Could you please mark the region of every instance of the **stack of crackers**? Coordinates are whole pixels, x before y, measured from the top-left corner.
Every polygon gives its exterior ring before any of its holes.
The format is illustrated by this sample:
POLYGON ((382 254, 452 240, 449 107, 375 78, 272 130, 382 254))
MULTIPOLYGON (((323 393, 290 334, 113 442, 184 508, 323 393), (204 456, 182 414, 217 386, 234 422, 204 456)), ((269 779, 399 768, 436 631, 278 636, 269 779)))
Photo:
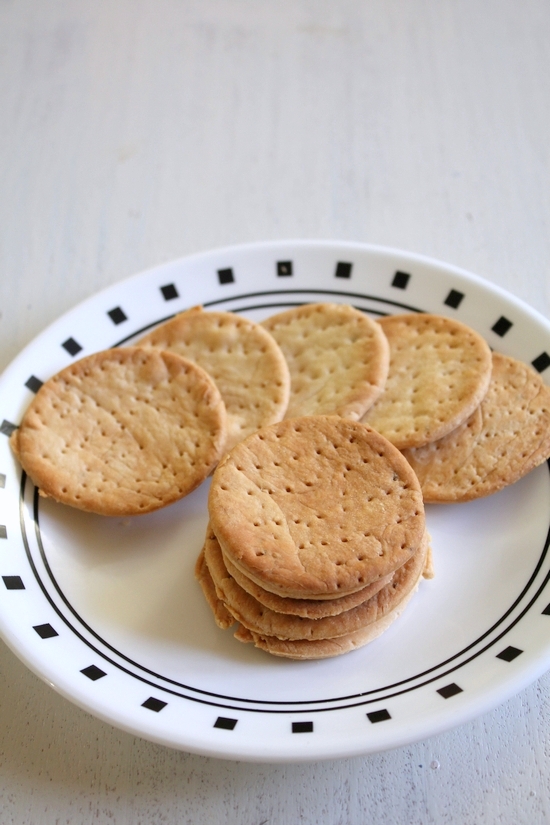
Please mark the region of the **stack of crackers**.
POLYGON ((300 659, 329 657, 361 646, 380 635, 403 610, 422 577, 431 578, 433 571, 428 537, 424 524, 424 502, 464 501, 490 494, 513 482, 550 456, 550 391, 533 369, 514 359, 492 353, 481 335, 454 319, 419 313, 390 316, 372 324, 380 332, 371 334, 368 354, 357 355, 360 322, 352 308, 318 303, 271 316, 263 324, 279 344, 290 369, 291 391, 285 421, 247 438, 222 461, 215 472, 209 498, 210 525, 195 571, 220 628, 237 624, 236 638, 279 656, 300 659))
POLYGON ((381 634, 402 611, 424 573, 431 574, 422 495, 416 476, 402 454, 372 428, 339 416, 309 416, 290 419, 262 430, 246 439, 221 461, 214 475, 209 498, 210 525, 196 571, 219 627, 226 628, 239 621, 236 637, 279 656, 302 659, 327 657, 355 649, 381 634))
POLYGON ((422 578, 433 575, 424 503, 465 501, 490 494, 517 480, 550 456, 550 390, 530 366, 491 351, 481 335, 454 319, 421 313, 390 316, 375 322, 351 306, 323 303, 294 308, 270 317, 260 325, 229 313, 191 309, 164 323, 132 347, 104 351, 78 361, 43 384, 10 441, 17 456, 41 494, 89 512, 120 516, 151 512, 188 494, 213 473, 209 499, 209 527, 195 571, 220 628, 237 624, 236 637, 276 655, 299 659, 322 658, 357 648, 379 635, 402 611, 422 578))

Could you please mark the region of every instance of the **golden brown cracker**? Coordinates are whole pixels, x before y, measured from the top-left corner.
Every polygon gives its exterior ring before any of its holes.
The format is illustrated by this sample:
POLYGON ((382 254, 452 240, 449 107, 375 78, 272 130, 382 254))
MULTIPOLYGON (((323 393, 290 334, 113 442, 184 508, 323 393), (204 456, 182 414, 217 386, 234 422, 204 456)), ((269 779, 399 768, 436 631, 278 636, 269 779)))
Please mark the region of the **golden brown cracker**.
POLYGON ((213 469, 222 453, 225 440, 225 411, 221 397, 213 381, 203 369, 175 354, 133 347, 104 351, 79 360, 44 383, 28 408, 19 427, 11 436, 11 444, 24 469, 43 495, 86 511, 113 516, 141 514, 163 507, 181 498, 197 487, 213 469))
POLYGON ((293 308, 266 319, 262 324, 277 341, 288 363, 291 377, 291 392, 286 418, 320 414, 336 414, 358 420, 374 402, 384 388, 389 364, 389 349, 384 334, 376 323, 361 312, 348 305, 320 303, 293 308))
POLYGON ((343 597, 320 600, 285 598, 266 590, 253 582, 241 573, 229 560, 224 558, 219 543, 210 527, 208 527, 203 551, 209 568, 217 571, 216 579, 224 578, 228 575, 235 580, 237 584, 260 604, 276 612, 314 619, 337 615, 358 605, 368 600, 391 581, 393 574, 383 578, 365 588, 343 597))
POLYGON ((315 619, 275 612, 261 604, 241 587, 226 570, 221 553, 205 554, 207 565, 215 585, 217 594, 227 609, 239 623, 252 632, 264 636, 273 636, 280 639, 293 640, 305 639, 310 640, 329 639, 348 634, 379 620, 396 608, 405 596, 416 586, 425 566, 428 542, 424 539, 418 550, 393 576, 391 582, 362 604, 336 615, 315 619))
POLYGON ((282 420, 287 408, 290 390, 290 377, 285 358, 272 336, 260 325, 233 313, 216 311, 203 311, 201 307, 196 307, 174 317, 151 332, 139 341, 140 346, 150 346, 174 352, 198 364, 209 373, 216 383, 224 401, 227 413, 227 451, 249 434, 262 427, 282 420))
POLYGON ((334 416, 310 416, 281 422, 250 436, 221 461, 213 477, 209 498, 209 510, 212 527, 226 557, 255 583, 277 594, 297 598, 329 598, 354 592, 390 574, 403 565, 419 546, 425 527, 423 503, 418 481, 408 462, 384 437, 363 424, 334 416))
POLYGON ((550 390, 543 382, 542 377, 530 367, 514 358, 494 353, 492 376, 488 391, 478 409, 457 429, 438 441, 421 448, 403 451, 420 480, 425 502, 452 502, 465 501, 489 495, 516 481, 550 457, 550 390))
POLYGON ((218 596, 214 582, 206 563, 204 551, 201 551, 195 566, 195 576, 200 585, 206 600, 213 613, 216 624, 222 629, 226 629, 235 624, 235 619, 218 596))
POLYGON ((491 352, 486 342, 478 333, 456 320, 432 314, 413 313, 386 317, 379 321, 390 344, 390 367, 384 393, 365 415, 362 420, 383 434, 399 449, 421 446, 442 437, 457 427, 472 413, 482 400, 489 385, 491 370, 491 352))
POLYGON ((418 586, 418 581, 415 585, 396 607, 381 618, 351 633, 331 639, 307 640, 284 640, 255 633, 240 625, 234 633, 235 638, 244 643, 253 643, 256 647, 276 656, 299 660, 311 660, 329 658, 359 649, 377 638, 388 629, 391 624, 403 613, 418 586))

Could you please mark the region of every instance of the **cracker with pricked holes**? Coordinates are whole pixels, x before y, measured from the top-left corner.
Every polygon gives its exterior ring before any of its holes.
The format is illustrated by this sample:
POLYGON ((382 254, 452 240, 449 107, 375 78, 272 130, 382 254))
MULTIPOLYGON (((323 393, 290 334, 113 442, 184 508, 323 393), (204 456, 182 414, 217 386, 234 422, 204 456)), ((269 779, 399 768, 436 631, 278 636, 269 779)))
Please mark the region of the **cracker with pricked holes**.
POLYGON ((255 430, 281 420, 287 408, 290 389, 290 378, 285 358, 273 338, 259 324, 232 313, 215 311, 203 311, 201 307, 196 307, 178 315, 157 328, 140 340, 139 346, 150 346, 175 352, 198 364, 212 376, 223 398, 227 413, 227 434, 226 451, 255 430))
POLYGON ((242 574, 228 559, 224 557, 219 544, 209 524, 207 531, 203 551, 208 567, 218 571, 217 581, 221 577, 231 576, 241 588, 251 596, 260 604, 276 612, 314 619, 322 618, 328 616, 335 616, 368 600, 392 580, 393 573, 360 590, 342 597, 320 600, 296 599, 289 597, 283 597, 266 590, 242 574))
POLYGON ((262 636, 240 625, 233 635, 236 639, 244 643, 252 643, 258 648, 278 657, 300 660, 312 660, 328 658, 347 653, 364 646, 377 638, 388 629, 393 622, 402 614, 418 586, 419 577, 416 585, 393 610, 378 620, 356 631, 336 638, 316 640, 282 640, 276 637, 262 636))
POLYGON ((225 409, 217 387, 205 371, 177 354, 132 347, 103 351, 77 361, 44 383, 26 411, 20 426, 11 436, 11 444, 23 468, 43 495, 83 510, 109 516, 142 514, 164 507, 191 492, 209 475, 222 454, 225 441, 225 409))
POLYGON ((286 418, 323 414, 336 414, 358 420, 381 394, 387 377, 389 361, 389 348, 384 335, 377 323, 349 305, 321 303, 306 305, 288 310, 270 317, 261 323, 278 343, 287 361, 291 377, 291 392, 286 418))
POLYGON ((221 553, 205 553, 205 559, 216 588, 216 593, 227 609, 241 625, 256 634, 288 640, 321 640, 346 635, 379 620, 395 609, 398 605, 417 584, 425 565, 428 544, 426 534, 420 546, 408 561, 394 573, 391 582, 366 601, 339 614, 315 619, 276 612, 259 603, 255 598, 245 591, 227 571, 221 553))
POLYGON ((310 416, 285 421, 259 431, 240 443, 220 463, 214 474, 209 496, 209 510, 212 528, 226 557, 242 572, 259 585, 279 595, 297 598, 332 598, 354 592, 392 573, 406 562, 418 548, 425 530, 424 510, 419 483, 408 462, 384 437, 363 424, 335 416, 310 416))
POLYGON ((527 365, 513 358, 494 353, 492 376, 488 391, 480 405, 465 423, 442 439, 420 448, 403 451, 420 480, 425 502, 451 502, 466 501, 489 495, 516 481, 550 457, 550 389, 544 384, 540 375, 527 365))
POLYGON ((384 393, 361 420, 383 433, 399 449, 421 446, 442 437, 457 427, 470 416, 483 398, 489 386, 491 370, 491 353, 487 344, 479 334, 464 324, 453 319, 431 314, 414 313, 385 317, 379 322, 390 344, 390 367, 384 393))

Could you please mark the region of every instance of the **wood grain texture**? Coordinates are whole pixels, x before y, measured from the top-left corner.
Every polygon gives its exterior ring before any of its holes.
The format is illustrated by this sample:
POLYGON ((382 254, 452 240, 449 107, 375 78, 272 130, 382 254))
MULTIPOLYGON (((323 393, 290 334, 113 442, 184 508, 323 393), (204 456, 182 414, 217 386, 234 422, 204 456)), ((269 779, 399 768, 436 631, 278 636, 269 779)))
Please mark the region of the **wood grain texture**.
MULTIPOLYGON (((550 109, 550 5, 544 0, 440 0, 370 0, 154 0, 48 0, 1 0, 0 17, 0 369, 49 322, 95 291, 139 270, 188 253, 237 242, 288 237, 336 238, 379 243, 427 254, 477 272, 550 315, 550 109)), ((223 822, 249 825, 299 823, 355 824, 542 823, 550 821, 548 778, 550 676, 545 676, 515 698, 477 720, 428 741, 377 756, 308 765, 267 766, 225 762, 178 753, 124 734, 78 710, 33 676, 4 646, 0 648, 0 801, 1 823, 169 823, 223 822)))

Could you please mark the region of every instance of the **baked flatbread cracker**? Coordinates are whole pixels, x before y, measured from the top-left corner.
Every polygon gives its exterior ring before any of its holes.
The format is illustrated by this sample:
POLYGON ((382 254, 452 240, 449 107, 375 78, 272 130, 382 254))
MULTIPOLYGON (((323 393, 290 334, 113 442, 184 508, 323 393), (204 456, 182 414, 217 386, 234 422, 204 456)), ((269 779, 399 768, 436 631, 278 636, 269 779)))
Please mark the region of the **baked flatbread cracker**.
POLYGON ((280 421, 286 412, 290 390, 290 376, 284 356, 274 340, 263 327, 247 319, 229 312, 203 311, 201 307, 196 307, 178 315, 154 330, 139 341, 139 346, 149 346, 174 352, 198 364, 209 373, 214 380, 223 398, 227 413, 227 431, 226 452, 248 435, 261 427, 280 421))
POLYGON ((273 636, 280 639, 291 640, 307 639, 311 641, 334 638, 354 632, 367 625, 379 620, 392 611, 418 583, 424 569, 428 544, 425 537, 418 550, 393 576, 391 582, 363 603, 337 615, 314 619, 276 612, 264 606, 242 588, 228 573, 220 553, 205 555, 205 559, 216 588, 217 594, 227 609, 243 627, 262 636, 273 636))
POLYGON ((540 375, 527 365, 513 358, 494 352, 492 375, 489 390, 480 405, 465 423, 442 439, 424 447, 403 451, 419 478, 426 502, 462 502, 489 495, 518 480, 550 457, 550 389, 544 384, 540 375))
POLYGON ((205 560, 205 556, 202 550, 195 565, 195 576, 200 585, 206 600, 213 613, 216 624, 221 629, 225 630, 235 624, 235 619, 218 596, 215 585, 205 560))
POLYGON ((383 434, 399 449, 421 446, 442 437, 457 427, 469 417, 482 400, 489 386, 492 365, 490 348, 479 334, 459 321, 439 315, 412 313, 385 317, 379 322, 390 344, 390 368, 384 392, 361 420, 383 434))
POLYGON ((379 396, 384 388, 389 366, 389 347, 384 335, 378 324, 363 313, 348 305, 321 303, 306 305, 284 311, 263 321, 262 325, 277 341, 287 361, 291 377, 291 389, 286 418, 322 414, 335 414, 358 420, 379 396))
POLYGON ((390 583, 393 575, 389 575, 366 587, 349 595, 337 598, 320 600, 285 598, 266 590, 253 582, 241 573, 229 560, 224 558, 219 543, 210 527, 208 527, 203 551, 208 567, 217 571, 217 580, 231 576, 240 587, 260 604, 278 613, 287 614, 313 619, 335 616, 361 604, 371 598, 386 585, 390 583))
POLYGON ((211 525, 225 556, 250 579, 271 592, 295 598, 332 598, 354 592, 392 573, 406 562, 419 547, 425 528, 424 510, 419 483, 408 462, 383 436, 363 424, 335 416, 310 416, 284 421, 255 433, 239 444, 220 463, 214 474, 209 496, 209 509, 211 525))
POLYGON ((216 385, 203 369, 175 354, 133 347, 107 350, 79 360, 44 383, 29 406, 18 429, 12 434, 10 442, 22 466, 42 495, 83 510, 109 516, 135 515, 150 512, 170 504, 191 492, 209 475, 222 454, 225 441, 225 409, 216 385))
POLYGON ((311 660, 329 658, 349 652, 364 646, 380 636, 403 612, 418 587, 420 576, 415 585, 395 608, 381 618, 352 633, 330 639, 314 640, 282 640, 275 637, 262 636, 240 625, 234 634, 235 638, 244 643, 253 643, 256 647, 276 656, 300 660, 311 660))

